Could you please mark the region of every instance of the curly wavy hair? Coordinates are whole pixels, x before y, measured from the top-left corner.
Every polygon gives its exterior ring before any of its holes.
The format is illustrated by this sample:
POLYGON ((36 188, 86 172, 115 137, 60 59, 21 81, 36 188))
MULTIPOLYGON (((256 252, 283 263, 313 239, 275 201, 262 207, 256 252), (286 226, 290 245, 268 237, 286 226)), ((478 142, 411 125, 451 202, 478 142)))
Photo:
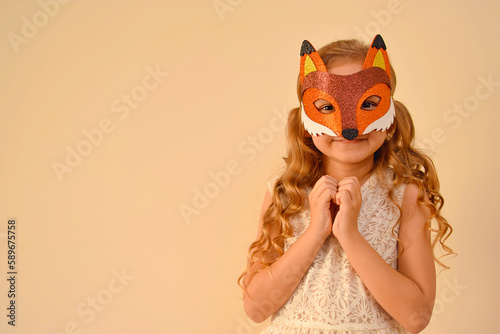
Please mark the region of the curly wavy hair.
MULTIPOLYGON (((286 164, 285 170, 275 183, 272 195, 272 203, 263 214, 262 232, 249 248, 246 269, 238 279, 238 283, 244 290, 249 280, 250 268, 255 264, 260 264, 260 270, 267 268, 283 254, 284 240, 293 235, 293 227, 289 219, 306 210, 307 189, 313 187, 316 182, 324 173, 320 151, 314 145, 311 137, 305 130, 300 119, 300 107, 291 110, 288 117, 287 130, 287 155, 284 159, 286 164)), ((396 113, 395 121, 389 130, 386 140, 374 155, 374 166, 372 172, 382 176, 387 168, 392 168, 394 176, 389 186, 388 196, 401 212, 401 206, 395 201, 394 190, 402 184, 413 183, 417 184, 419 189, 418 201, 430 209, 431 215, 425 226, 434 234, 432 242, 435 261, 444 268, 449 268, 436 255, 436 245, 440 245, 447 256, 455 253, 445 243, 453 229, 441 213, 444 202, 434 164, 428 156, 415 147, 415 131, 412 119, 406 107, 401 102, 394 100, 396 113), (433 220, 437 223, 435 228, 430 227, 433 220)), ((342 40, 328 44, 317 51, 327 68, 351 62, 364 62, 369 46, 357 40, 342 40)), ((391 95, 393 95, 396 85, 396 75, 391 66, 391 95)), ((298 80, 297 92, 300 102, 301 98, 300 79, 298 80)), ((392 230, 399 224, 399 219, 392 230)))

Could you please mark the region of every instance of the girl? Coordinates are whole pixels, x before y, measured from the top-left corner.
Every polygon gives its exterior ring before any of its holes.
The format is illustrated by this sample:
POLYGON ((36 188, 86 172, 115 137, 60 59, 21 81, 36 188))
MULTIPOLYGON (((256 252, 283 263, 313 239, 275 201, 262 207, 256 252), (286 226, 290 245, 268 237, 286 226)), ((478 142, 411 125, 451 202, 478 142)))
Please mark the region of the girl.
POLYGON ((453 252, 444 243, 453 230, 440 213, 444 202, 439 190, 439 183, 432 161, 414 147, 414 129, 411 117, 404 105, 392 99, 396 83, 395 75, 390 66, 384 42, 378 34, 370 47, 355 40, 336 41, 317 51, 305 40, 302 47, 298 94, 301 106, 291 111, 288 120, 288 154, 284 173, 269 184, 265 197, 256 241, 250 245, 247 267, 238 280, 244 291, 244 309, 254 322, 261 322, 272 315, 271 323, 263 333, 416 333, 424 329, 430 320, 435 296, 435 261, 444 266, 433 254, 434 246, 439 243, 449 255, 453 252), (432 218, 437 222, 437 229, 431 229, 432 218), (437 234, 431 242, 431 230, 437 234))

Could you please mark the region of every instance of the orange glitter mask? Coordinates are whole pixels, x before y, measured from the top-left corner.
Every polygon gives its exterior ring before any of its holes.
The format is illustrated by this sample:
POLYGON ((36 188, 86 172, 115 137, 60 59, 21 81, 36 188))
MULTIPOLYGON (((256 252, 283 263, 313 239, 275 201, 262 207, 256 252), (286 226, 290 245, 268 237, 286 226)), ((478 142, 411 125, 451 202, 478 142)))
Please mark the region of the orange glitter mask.
POLYGON ((329 73, 319 55, 311 44, 306 40, 302 43, 300 69, 300 80, 302 92, 301 116, 305 129, 312 135, 326 134, 332 136, 341 136, 349 140, 355 139, 358 135, 365 134, 375 130, 385 131, 394 123, 395 109, 391 94, 391 86, 390 79, 391 75, 390 66, 385 44, 381 36, 377 35, 374 39, 365 60, 361 71, 348 75, 337 75, 329 73), (328 107, 328 111, 318 109, 314 103, 319 100, 325 100, 328 107))

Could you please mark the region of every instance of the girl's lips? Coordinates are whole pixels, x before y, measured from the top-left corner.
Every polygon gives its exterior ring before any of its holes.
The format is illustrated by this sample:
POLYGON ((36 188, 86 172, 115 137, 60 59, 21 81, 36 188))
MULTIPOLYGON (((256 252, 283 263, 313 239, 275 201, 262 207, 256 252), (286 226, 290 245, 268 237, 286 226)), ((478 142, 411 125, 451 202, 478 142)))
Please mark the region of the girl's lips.
POLYGON ((355 143, 360 142, 366 140, 366 138, 358 138, 351 140, 343 139, 343 138, 341 139, 334 139, 334 141, 344 143, 355 143))

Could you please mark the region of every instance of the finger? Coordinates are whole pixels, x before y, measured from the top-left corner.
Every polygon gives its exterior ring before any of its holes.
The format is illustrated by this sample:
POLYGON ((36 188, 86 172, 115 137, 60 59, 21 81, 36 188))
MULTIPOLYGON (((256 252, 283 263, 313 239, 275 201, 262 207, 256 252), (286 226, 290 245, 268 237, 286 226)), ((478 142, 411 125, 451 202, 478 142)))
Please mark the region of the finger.
POLYGON ((336 184, 338 184, 338 180, 333 177, 329 175, 324 175, 323 177, 328 180, 330 180, 336 184))
POLYGON ((353 199, 360 200, 362 199, 361 192, 361 187, 359 182, 357 178, 355 177, 344 178, 340 183, 339 181, 338 190, 342 189, 346 189, 350 192, 353 199))
POLYGON ((323 190, 323 191, 318 197, 323 203, 330 202, 334 200, 335 200, 335 196, 337 195, 337 189, 327 188, 323 190))
POLYGON ((360 190, 357 187, 357 186, 351 183, 347 183, 349 184, 344 184, 343 186, 339 187, 337 191, 340 192, 345 192, 349 194, 349 199, 353 201, 361 202, 362 197, 361 194, 360 190))
POLYGON ((325 175, 318 180, 311 191, 310 195, 317 197, 327 188, 331 188, 336 190, 337 188, 338 181, 335 179, 331 177, 325 175))
POLYGON ((335 197, 336 203, 336 204, 340 206, 343 203, 352 202, 353 200, 351 194, 347 189, 343 189, 338 191, 335 197))
POLYGON ((337 188, 338 184, 338 181, 334 178, 328 175, 324 175, 319 179, 317 183, 323 184, 327 184, 333 187, 337 188))
POLYGON ((339 186, 338 185, 338 190, 345 189, 349 191, 354 193, 358 191, 359 189, 359 187, 354 183, 345 183, 339 186))
POLYGON ((360 188, 361 188, 361 186, 357 177, 347 177, 338 182, 338 185, 339 187, 345 184, 353 184, 360 188))
POLYGON ((337 189, 337 188, 333 186, 323 182, 324 183, 317 184, 310 194, 310 198, 316 198, 320 197, 325 190, 332 190, 336 191, 337 189))

